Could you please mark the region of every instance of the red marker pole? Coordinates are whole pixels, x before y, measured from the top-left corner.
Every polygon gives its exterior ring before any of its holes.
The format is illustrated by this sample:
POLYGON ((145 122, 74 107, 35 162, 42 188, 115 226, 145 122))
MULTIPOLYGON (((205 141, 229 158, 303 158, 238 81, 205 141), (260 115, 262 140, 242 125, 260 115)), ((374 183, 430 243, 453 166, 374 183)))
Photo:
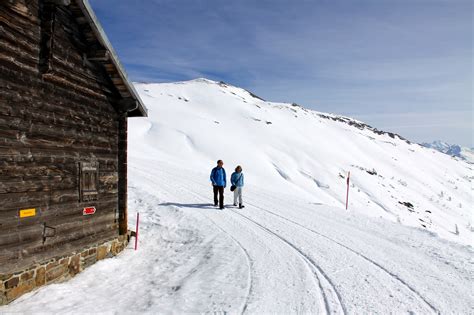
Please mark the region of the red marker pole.
POLYGON ((135 238, 135 250, 137 250, 138 244, 139 227, 139 213, 137 213, 136 227, 135 238))
POLYGON ((347 186, 346 201, 346 211, 348 208, 348 199, 349 193, 350 177, 350 171, 348 172, 347 181, 347 186))

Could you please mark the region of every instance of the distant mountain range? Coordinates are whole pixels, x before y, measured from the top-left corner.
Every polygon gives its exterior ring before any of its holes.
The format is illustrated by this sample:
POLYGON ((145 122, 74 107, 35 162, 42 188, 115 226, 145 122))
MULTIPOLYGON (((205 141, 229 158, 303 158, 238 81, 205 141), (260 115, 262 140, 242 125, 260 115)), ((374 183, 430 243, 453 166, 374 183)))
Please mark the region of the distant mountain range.
POLYGON ((430 143, 422 143, 421 145, 428 148, 434 149, 440 152, 444 153, 448 155, 457 157, 470 163, 474 163, 474 148, 469 148, 454 144, 449 144, 445 142, 439 141, 441 140, 437 140, 430 143))

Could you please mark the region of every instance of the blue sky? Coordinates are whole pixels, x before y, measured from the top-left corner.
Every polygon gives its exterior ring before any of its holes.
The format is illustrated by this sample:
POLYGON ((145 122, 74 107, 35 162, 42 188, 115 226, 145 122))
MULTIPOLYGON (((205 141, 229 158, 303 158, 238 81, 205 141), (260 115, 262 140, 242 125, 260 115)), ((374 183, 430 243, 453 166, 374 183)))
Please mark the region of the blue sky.
POLYGON ((210 0, 89 0, 127 71, 133 81, 166 82, 187 80, 202 77, 225 82, 248 89, 270 101, 294 102, 316 110, 347 115, 360 119, 380 129, 397 132, 414 141, 423 142, 437 139, 474 147, 473 108, 473 5, 471 0, 284 0, 232 1, 210 0))

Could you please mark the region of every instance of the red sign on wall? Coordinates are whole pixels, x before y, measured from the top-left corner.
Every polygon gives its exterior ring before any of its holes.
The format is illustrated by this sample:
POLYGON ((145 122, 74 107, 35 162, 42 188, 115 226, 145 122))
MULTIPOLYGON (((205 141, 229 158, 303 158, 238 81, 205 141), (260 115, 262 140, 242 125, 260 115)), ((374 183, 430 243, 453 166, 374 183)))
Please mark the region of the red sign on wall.
POLYGON ((91 215, 95 214, 96 210, 96 208, 94 207, 87 207, 83 208, 83 215, 91 215))

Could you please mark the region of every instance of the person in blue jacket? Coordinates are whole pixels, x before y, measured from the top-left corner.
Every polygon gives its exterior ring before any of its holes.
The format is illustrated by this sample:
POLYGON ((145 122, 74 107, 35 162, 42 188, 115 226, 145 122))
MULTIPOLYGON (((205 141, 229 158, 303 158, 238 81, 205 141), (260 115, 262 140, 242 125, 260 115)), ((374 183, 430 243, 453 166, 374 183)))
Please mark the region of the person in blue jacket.
POLYGON ((244 207, 242 200, 242 191, 244 184, 244 175, 242 172, 242 168, 240 165, 235 168, 235 172, 231 174, 231 183, 233 187, 234 191, 234 206, 237 206, 237 199, 239 202, 239 209, 245 208, 244 207))
POLYGON ((223 169, 223 164, 224 164, 222 160, 218 160, 217 163, 217 167, 213 168, 211 172, 210 179, 212 183, 214 196, 214 205, 217 206, 219 201, 219 207, 220 209, 224 209, 224 189, 226 186, 226 173, 224 167, 223 169), (219 198, 218 200, 218 196, 219 194, 219 198))

